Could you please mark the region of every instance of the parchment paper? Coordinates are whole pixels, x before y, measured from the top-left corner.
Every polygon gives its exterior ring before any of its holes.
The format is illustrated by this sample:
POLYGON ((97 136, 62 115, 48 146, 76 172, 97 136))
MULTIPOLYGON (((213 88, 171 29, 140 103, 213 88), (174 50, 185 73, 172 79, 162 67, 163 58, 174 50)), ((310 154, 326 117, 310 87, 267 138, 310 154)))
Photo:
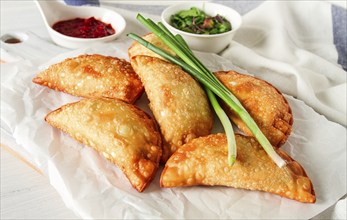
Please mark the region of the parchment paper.
MULTIPOLYGON (((279 197, 268 193, 223 187, 205 187, 201 186, 166 189, 159 188, 159 179, 162 168, 159 169, 153 182, 142 194, 133 189, 123 174, 113 165, 100 156, 93 150, 76 142, 67 135, 45 123, 44 118, 47 113, 63 105, 81 99, 34 84, 31 81, 35 74, 49 65, 60 61, 66 58, 86 53, 91 54, 95 53, 127 58, 127 51, 130 41, 123 41, 97 45, 91 47, 64 53, 54 57, 48 62, 38 64, 34 62, 22 60, 1 65, 1 130, 2 142, 16 142, 11 147, 42 170, 59 193, 66 204, 70 208, 78 215, 84 218, 100 219, 104 218, 141 219, 145 218, 154 219, 181 219, 186 218, 207 219, 254 218, 275 219, 307 219, 313 217, 332 205, 346 193, 346 130, 343 126, 329 121, 323 116, 318 114, 304 103, 290 96, 286 96, 294 115, 294 122, 293 131, 288 141, 282 148, 303 166, 311 179, 317 196, 316 204, 306 204, 279 197)), ((198 56, 213 70, 228 70, 235 67, 231 62, 216 55, 204 54, 198 56)), ((149 113, 148 100, 144 94, 136 104, 149 113)), ((217 118, 213 132, 221 132, 222 130, 217 118)))

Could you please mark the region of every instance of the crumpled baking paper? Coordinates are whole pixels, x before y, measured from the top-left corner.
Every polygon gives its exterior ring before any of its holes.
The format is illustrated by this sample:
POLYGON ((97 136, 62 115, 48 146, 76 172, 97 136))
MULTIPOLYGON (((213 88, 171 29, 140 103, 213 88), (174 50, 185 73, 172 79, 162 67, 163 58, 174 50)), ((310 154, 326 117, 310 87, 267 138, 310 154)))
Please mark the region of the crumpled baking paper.
MULTIPOLYGON (((293 130, 288 141, 282 148, 303 166, 313 183, 317 198, 316 204, 306 204, 280 197, 269 193, 222 187, 208 187, 204 186, 182 187, 167 189, 159 187, 159 179, 162 169, 160 168, 150 186, 142 193, 138 193, 130 184, 124 175, 113 165, 100 156, 92 149, 76 142, 67 135, 47 124, 44 120, 45 115, 51 111, 63 105, 81 99, 76 97, 49 89, 30 82, 36 73, 50 65, 66 58, 86 53, 91 54, 95 53, 115 56, 127 59, 127 49, 130 44, 129 40, 98 45, 61 54, 38 66, 35 62, 23 60, 5 64, 1 64, 1 128, 2 144, 10 143, 10 147, 38 167, 46 176, 61 196, 66 205, 78 215, 86 219, 109 219, 113 218, 128 219, 187 219, 191 218, 202 219, 228 219, 232 218, 265 219, 291 219, 295 218, 306 219, 312 218, 332 205, 346 193, 346 130, 343 126, 329 121, 323 116, 317 113, 303 102, 290 96, 286 96, 294 115, 294 121, 293 130)), ((216 55, 198 53, 199 57, 213 70, 228 70, 234 68, 243 72, 228 61, 216 55)), ((150 113, 147 97, 143 95, 136 105, 150 113)), ((222 132, 223 130, 216 117, 214 132, 222 132)))

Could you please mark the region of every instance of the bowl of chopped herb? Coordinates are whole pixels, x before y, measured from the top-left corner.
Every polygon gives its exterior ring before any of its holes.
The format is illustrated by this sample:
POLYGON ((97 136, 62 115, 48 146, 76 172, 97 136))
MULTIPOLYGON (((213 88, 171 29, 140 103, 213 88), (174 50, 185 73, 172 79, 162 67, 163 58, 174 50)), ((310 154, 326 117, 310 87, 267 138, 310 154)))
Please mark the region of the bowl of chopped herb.
POLYGON ((241 16, 238 12, 231 8, 221 4, 206 2, 188 2, 186 3, 176 4, 170 6, 163 11, 161 15, 162 22, 172 33, 181 35, 187 43, 191 49, 204 52, 219 53, 229 45, 236 32, 242 24, 242 20, 241 16))

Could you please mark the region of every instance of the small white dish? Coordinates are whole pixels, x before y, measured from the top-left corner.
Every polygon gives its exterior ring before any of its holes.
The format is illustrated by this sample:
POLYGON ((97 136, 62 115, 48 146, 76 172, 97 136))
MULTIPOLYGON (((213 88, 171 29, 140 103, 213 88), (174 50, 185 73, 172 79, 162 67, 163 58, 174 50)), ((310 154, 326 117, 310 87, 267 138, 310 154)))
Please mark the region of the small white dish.
POLYGON ((233 9, 223 5, 214 3, 206 2, 188 2, 170 6, 163 11, 161 15, 161 19, 163 23, 169 30, 175 34, 180 34, 185 40, 191 49, 200 51, 205 52, 215 53, 219 53, 229 45, 232 39, 236 32, 240 27, 242 23, 242 19, 239 13, 233 9), (208 15, 213 16, 220 15, 227 19, 232 25, 232 30, 224 33, 218 34, 209 35, 197 34, 190 33, 179 30, 170 25, 170 17, 175 14, 183 10, 187 10, 191 8, 191 7, 195 7, 203 11, 208 15))
POLYGON ((108 9, 104 8, 89 6, 67 6, 61 2, 55 1, 36 1, 36 3, 44 20, 47 29, 52 40, 57 44, 64 47, 74 49, 89 46, 94 43, 99 42, 107 42, 115 39, 121 35, 124 30, 126 26, 126 22, 124 18, 118 13, 108 9), (78 18, 89 18, 94 16, 96 19, 108 24, 111 24, 115 30, 115 34, 104 37, 98 38, 80 38, 67 36, 56 31, 52 27, 56 22, 66 20, 78 18))

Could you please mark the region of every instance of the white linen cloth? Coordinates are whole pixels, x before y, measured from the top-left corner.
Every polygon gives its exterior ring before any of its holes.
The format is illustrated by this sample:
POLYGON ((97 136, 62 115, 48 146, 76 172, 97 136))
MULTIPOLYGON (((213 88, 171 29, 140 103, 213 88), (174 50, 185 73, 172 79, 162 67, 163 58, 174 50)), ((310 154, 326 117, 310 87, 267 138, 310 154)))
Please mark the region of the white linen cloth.
POLYGON ((338 56, 334 43, 331 4, 323 1, 268 1, 243 16, 243 24, 236 34, 230 47, 223 52, 222 56, 232 61, 235 65, 245 69, 252 74, 273 84, 283 92, 292 95, 301 100, 329 119, 346 126, 346 73, 337 62, 338 56))
MULTIPOLYGON (((245 69, 252 74, 273 84, 281 91, 302 100, 318 112, 331 120, 346 126, 346 78, 347 74, 338 63, 338 55, 334 43, 331 4, 323 1, 290 1, 286 2, 280 1, 268 1, 243 16, 243 24, 236 34, 231 45, 221 55, 232 61, 235 65, 245 69)), ((315 217, 315 219, 346 219, 346 197, 323 213, 315 217)), ((347 28, 343 24, 341 28, 347 28)), ((346 39, 344 43, 346 49, 346 39)))

